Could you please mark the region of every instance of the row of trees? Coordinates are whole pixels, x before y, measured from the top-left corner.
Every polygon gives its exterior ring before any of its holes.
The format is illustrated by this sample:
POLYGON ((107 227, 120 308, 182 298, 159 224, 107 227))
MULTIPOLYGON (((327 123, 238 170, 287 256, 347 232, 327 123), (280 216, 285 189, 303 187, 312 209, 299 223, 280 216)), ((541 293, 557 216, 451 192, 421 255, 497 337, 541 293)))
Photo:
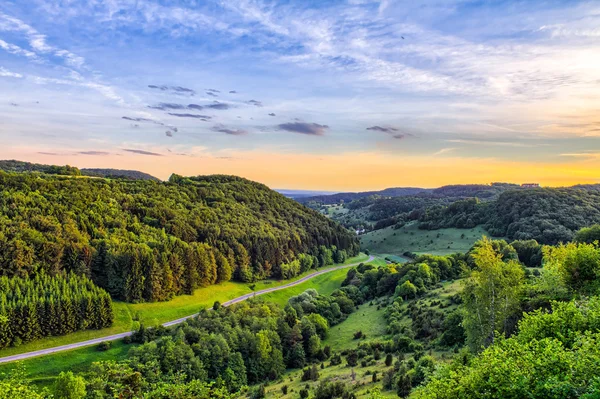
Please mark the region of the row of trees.
POLYGON ((5 276, 0 278, 0 348, 15 345, 48 336, 61 335, 84 329, 98 329, 110 326, 113 321, 113 312, 111 299, 108 293, 94 285, 88 278, 71 274, 52 277, 44 274, 38 275, 31 279, 15 277, 9 278, 5 276))
POLYGON ((189 178, 173 175, 169 182, 97 179, 79 179, 31 173, 0 173, 0 183, 3 189, 0 198, 0 275, 25 277, 43 273, 54 275, 64 271, 86 275, 116 298, 131 301, 152 301, 169 299, 174 295, 190 293, 197 287, 231 279, 249 281, 282 275, 280 265, 303 261, 301 254, 318 258, 318 265, 329 264, 329 258, 353 256, 358 252, 358 242, 353 234, 319 214, 257 183, 231 176, 212 176, 189 178))
MULTIPOLYGON (((253 299, 230 307, 213 306, 213 311, 202 311, 198 317, 188 320, 185 324, 168 329, 161 327, 147 329, 142 326, 131 338, 142 345, 131 348, 126 360, 95 362, 84 375, 76 376, 69 373, 62 373, 55 383, 54 396, 60 399, 144 398, 161 399, 222 398, 239 397, 240 390, 249 385, 279 379, 288 368, 301 368, 308 364, 323 361, 331 356, 330 348, 322 345, 322 340, 328 336, 330 327, 342 320, 355 308, 353 302, 341 294, 336 297, 318 295, 315 290, 309 290, 296 297, 291 298, 288 305, 283 309, 277 305, 253 299)), ((12 386, 8 383, 7 388, 17 389, 18 379, 13 377, 12 386)), ((0 378, 0 388, 3 382, 0 378)))

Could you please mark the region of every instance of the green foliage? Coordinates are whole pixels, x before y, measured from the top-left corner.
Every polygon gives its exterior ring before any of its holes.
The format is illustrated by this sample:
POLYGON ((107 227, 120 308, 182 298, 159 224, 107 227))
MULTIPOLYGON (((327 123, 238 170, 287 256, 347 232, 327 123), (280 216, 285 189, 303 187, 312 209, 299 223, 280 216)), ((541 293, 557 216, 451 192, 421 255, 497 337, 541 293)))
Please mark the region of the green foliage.
POLYGON ((60 335, 84 329, 101 329, 111 325, 114 318, 111 299, 108 294, 85 277, 70 273, 66 276, 60 275, 53 277, 43 274, 39 274, 31 279, 16 277, 9 278, 5 276, 0 277, 0 348, 31 341, 42 337, 60 335))
POLYGON ((507 332, 506 320, 518 309, 519 297, 524 281, 524 273, 519 263, 514 260, 503 262, 503 252, 498 248, 494 248, 494 243, 490 240, 485 238, 477 244, 477 249, 471 253, 476 269, 472 271, 471 276, 466 281, 464 290, 462 295, 466 311, 463 325, 465 329, 468 342, 473 350, 477 350, 494 342, 497 331, 507 332))
POLYGON ((68 372, 61 372, 54 383, 54 395, 56 399, 83 399, 86 395, 86 390, 85 381, 83 377, 73 375, 69 370, 68 372))
POLYGON ((509 244, 517 251, 519 261, 523 263, 526 267, 540 267, 542 264, 543 253, 542 252, 542 247, 537 241, 533 240, 515 240, 509 244))
POLYGON ((554 303, 551 312, 538 311, 528 315, 519 323, 519 334, 508 339, 500 339, 471 361, 464 362, 460 359, 436 372, 426 385, 417 390, 412 397, 420 399, 469 398, 557 398, 566 399, 583 397, 593 398, 600 394, 597 376, 600 372, 600 299, 594 298, 587 302, 554 303))
POLYGON ((17 365, 8 375, 4 374, 0 374, 0 399, 44 399, 48 396, 44 393, 39 393, 26 379, 24 370, 21 365, 17 365))
MULTIPOLYGON (((493 236, 505 236, 512 240, 528 240, 533 239, 540 243, 552 245, 572 240, 576 231, 591 224, 600 222, 600 191, 583 189, 577 187, 566 188, 513 189, 503 192, 496 200, 476 204, 472 207, 456 210, 452 206, 440 207, 436 210, 428 209, 428 214, 420 219, 424 228, 433 229, 444 227, 459 227, 459 220, 470 220, 476 225, 481 224, 493 236)), ((587 234, 583 232, 582 239, 587 234)))
POLYGON ((589 227, 585 227, 581 229, 576 233, 574 237, 574 241, 578 243, 585 243, 592 244, 600 241, 600 224, 596 224, 589 227))
POLYGON ((570 243, 565 245, 560 245, 556 247, 547 247, 544 251, 544 258, 545 268, 556 273, 561 279, 563 284, 573 291, 581 291, 585 293, 592 293, 597 292, 598 286, 598 280, 600 276, 600 249, 592 244, 578 243, 570 243))
POLYGON ((277 275, 278 265, 296 263, 305 256, 318 256, 321 265, 332 264, 334 254, 343 257, 343 251, 354 256, 359 248, 356 237, 335 223, 260 184, 229 176, 210 176, 187 178, 175 176, 168 183, 144 180, 77 179, 47 175, 6 173, 0 172, 2 191, 0 199, 0 273, 9 276, 34 276, 43 272, 53 275, 65 271, 90 276, 94 282, 109 292, 112 297, 134 302, 167 300, 176 295, 193 293, 194 289, 233 278, 246 282, 277 275))
POLYGON ((417 287, 408 280, 407 279, 404 283, 396 287, 395 294, 405 299, 406 300, 407 299, 416 297, 417 291, 417 287))
POLYGON ((0 170, 8 172, 37 172, 51 174, 74 176, 78 176, 82 174, 78 168, 67 165, 63 166, 47 165, 32 163, 14 160, 0 160, 0 170))

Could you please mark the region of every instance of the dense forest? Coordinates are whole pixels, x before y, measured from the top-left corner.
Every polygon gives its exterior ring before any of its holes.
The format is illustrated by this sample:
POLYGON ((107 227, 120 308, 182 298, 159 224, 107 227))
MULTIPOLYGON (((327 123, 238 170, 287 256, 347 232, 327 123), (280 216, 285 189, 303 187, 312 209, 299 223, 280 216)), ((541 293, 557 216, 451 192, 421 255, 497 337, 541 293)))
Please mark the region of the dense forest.
MULTIPOLYGON (((56 275, 64 271, 88 276, 114 298, 130 301, 149 301, 166 300, 175 295, 193 292, 195 288, 229 280, 252 281, 282 274, 281 266, 311 256, 311 268, 331 263, 332 259, 355 255, 359 249, 356 237, 342 227, 313 211, 257 183, 231 176, 204 176, 188 178, 173 175, 168 183, 142 180, 76 178, 35 173, 0 173, 2 192, 0 199, 0 274, 7 276, 32 277, 41 273, 56 275)), ((294 266, 285 270, 287 277, 298 269, 294 266)))
POLYGON ((159 181, 159 179, 149 174, 134 170, 128 170, 105 168, 79 168, 67 165, 63 166, 39 164, 14 160, 0 160, 0 170, 8 172, 39 172, 49 174, 75 176, 87 176, 96 177, 119 178, 138 180, 150 180, 159 181))
POLYGON ((32 278, 8 277, 0 277, 0 349, 11 345, 18 346, 22 343, 48 336, 61 335, 84 329, 99 329, 110 326, 113 320, 113 312, 111 299, 108 293, 94 285, 91 281, 84 276, 69 274, 65 277, 61 276, 52 277, 45 274, 39 274, 32 278))
POLYGON ((12 160, 0 160, 0 170, 8 172, 39 172, 49 174, 61 175, 76 176, 80 176, 81 172, 78 168, 67 165, 62 166, 41 164, 12 160))
POLYGON ((80 170, 82 175, 87 176, 96 177, 117 178, 121 178, 135 180, 148 180, 159 181, 159 179, 149 174, 142 172, 134 170, 113 169, 109 168, 82 168, 80 170))
POLYGON ((576 231, 583 227, 600 222, 600 191, 580 188, 540 188, 525 190, 512 190, 501 194, 498 199, 490 202, 480 202, 475 199, 460 201, 444 207, 430 208, 420 219, 422 228, 433 229, 445 227, 471 227, 481 224, 491 235, 521 240, 534 239, 541 243, 552 244, 571 241, 576 231))

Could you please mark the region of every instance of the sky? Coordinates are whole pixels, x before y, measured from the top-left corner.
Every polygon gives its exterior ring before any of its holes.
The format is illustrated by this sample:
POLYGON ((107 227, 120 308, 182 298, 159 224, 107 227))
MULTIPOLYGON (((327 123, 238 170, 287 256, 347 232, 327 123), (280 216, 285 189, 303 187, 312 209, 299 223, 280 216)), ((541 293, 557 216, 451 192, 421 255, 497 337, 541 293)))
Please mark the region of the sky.
POLYGON ((256 0, 1 0, 0 5, 0 158, 83 167, 106 167, 140 170, 165 179, 172 173, 191 175, 220 173, 244 176, 275 188, 353 191, 402 186, 436 187, 447 184, 506 182, 537 182, 547 187, 600 182, 600 2, 569 1, 349 0, 260 1, 256 0))

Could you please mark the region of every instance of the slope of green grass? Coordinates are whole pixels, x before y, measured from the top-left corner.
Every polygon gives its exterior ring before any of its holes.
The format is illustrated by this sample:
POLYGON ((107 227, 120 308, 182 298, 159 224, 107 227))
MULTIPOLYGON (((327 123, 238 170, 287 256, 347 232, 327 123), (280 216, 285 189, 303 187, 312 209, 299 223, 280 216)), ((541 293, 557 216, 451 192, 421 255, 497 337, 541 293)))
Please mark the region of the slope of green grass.
POLYGON ((341 351, 347 349, 353 348, 361 342, 366 342, 372 339, 386 335, 386 322, 384 316, 385 307, 379 309, 376 304, 370 305, 371 301, 362 305, 345 320, 341 323, 331 328, 328 336, 324 342, 324 345, 329 345, 335 351, 341 351), (353 334, 359 330, 366 335, 366 339, 357 340, 353 339, 353 334))
MULTIPOLYGON (((21 362, 25 367, 28 378, 35 384, 39 386, 49 386, 53 383, 55 378, 63 371, 83 372, 88 369, 93 362, 109 360, 119 361, 125 359, 129 350, 133 346, 125 344, 120 340, 111 343, 111 349, 104 351, 98 351, 97 345, 83 348, 71 351, 61 352, 46 356, 38 357, 21 362)), ((7 373, 15 367, 14 363, 0 364, 0 374, 7 373)))
MULTIPOLYGON (((141 303, 135 304, 114 301, 115 323, 109 328, 98 330, 90 330, 80 331, 63 336, 50 337, 27 343, 17 347, 6 348, 0 351, 0 357, 7 356, 54 347, 130 331, 134 319, 146 325, 154 325, 173 320, 196 313, 202 308, 211 307, 215 301, 225 302, 253 291, 249 284, 231 281, 195 290, 194 295, 184 295, 176 297, 170 301, 166 302, 141 303)), ((267 288, 279 286, 301 278, 315 271, 312 270, 290 280, 267 280, 255 282, 255 291, 267 288)), ((362 254, 347 260, 344 264, 356 263, 367 260, 369 256, 362 254)), ((320 282, 328 281, 328 277, 318 276, 315 280, 321 278, 320 282)), ((300 285, 313 284, 313 279, 300 285)), ((336 275, 339 279, 339 271, 335 271, 336 275)), ((279 294, 284 296, 288 294, 279 294)))
POLYGON ((360 236, 361 246, 363 250, 368 249, 372 254, 376 254, 384 257, 387 255, 401 255, 405 252, 409 251, 415 253, 424 253, 438 255, 442 255, 459 252, 466 252, 470 249, 472 245, 484 235, 489 235, 483 228, 477 227, 470 229, 457 229, 453 228, 434 230, 420 230, 415 222, 404 226, 398 229, 391 227, 371 232, 360 236))

